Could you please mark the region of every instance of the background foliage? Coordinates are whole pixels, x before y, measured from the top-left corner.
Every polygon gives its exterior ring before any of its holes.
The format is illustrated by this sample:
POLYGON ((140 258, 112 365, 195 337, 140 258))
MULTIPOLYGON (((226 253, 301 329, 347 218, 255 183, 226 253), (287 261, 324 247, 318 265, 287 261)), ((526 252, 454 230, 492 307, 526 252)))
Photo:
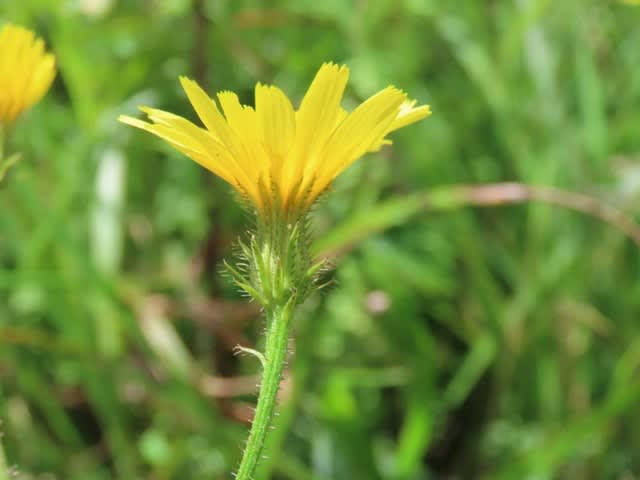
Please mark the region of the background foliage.
POLYGON ((37 29, 59 58, 59 73, 51 93, 14 128, 11 147, 25 155, 0 186, 0 410, 5 455, 20 479, 226 479, 240 457, 259 369, 254 359, 233 355, 233 346, 260 344, 261 318, 220 272, 220 263, 249 224, 226 185, 150 136, 118 124, 115 117, 145 103, 194 118, 177 80, 179 73, 195 77, 212 91, 231 88, 250 104, 255 81, 274 82, 298 100, 322 61, 346 62, 353 71, 345 102, 351 106, 391 82, 432 107, 434 116, 395 135, 393 147, 366 158, 341 177, 314 214, 318 253, 334 256, 333 285, 308 302, 296 323, 288 380, 283 387, 283 405, 260 479, 426 479, 431 478, 640 479, 640 295, 638 246, 618 229, 593 217, 608 203, 631 217, 640 214, 640 8, 606 0, 360 1, 40 0, 0 1, 0 18, 37 29), (507 181, 556 187, 589 195, 585 215, 543 202, 510 203, 508 186, 497 186, 484 201, 450 186, 507 181))

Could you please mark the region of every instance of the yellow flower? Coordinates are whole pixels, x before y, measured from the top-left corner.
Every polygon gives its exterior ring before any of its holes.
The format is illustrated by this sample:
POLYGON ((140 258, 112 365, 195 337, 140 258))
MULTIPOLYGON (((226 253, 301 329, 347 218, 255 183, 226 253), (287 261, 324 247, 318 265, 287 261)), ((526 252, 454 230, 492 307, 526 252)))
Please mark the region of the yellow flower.
POLYGON ((151 123, 121 115, 120 121, 150 132, 162 138, 177 149, 229 183, 245 196, 264 214, 277 208, 290 212, 304 212, 339 174, 365 153, 377 150, 391 141, 385 138, 387 134, 430 115, 429 106, 415 107, 415 101, 408 101, 405 93, 391 86, 381 90, 348 114, 340 105, 349 75, 348 67, 328 63, 322 64, 296 112, 285 94, 276 87, 258 83, 255 88, 255 108, 241 105, 236 94, 226 91, 216 94, 224 115, 220 113, 215 102, 192 80, 181 76, 180 81, 193 107, 206 128, 201 128, 180 116, 148 107, 141 107, 151 123))
POLYGON ((19 114, 40 100, 48 90, 55 76, 55 58, 53 54, 46 53, 43 40, 35 37, 34 33, 22 27, 10 24, 6 24, 0 32, 0 123, 11 124, 19 114))

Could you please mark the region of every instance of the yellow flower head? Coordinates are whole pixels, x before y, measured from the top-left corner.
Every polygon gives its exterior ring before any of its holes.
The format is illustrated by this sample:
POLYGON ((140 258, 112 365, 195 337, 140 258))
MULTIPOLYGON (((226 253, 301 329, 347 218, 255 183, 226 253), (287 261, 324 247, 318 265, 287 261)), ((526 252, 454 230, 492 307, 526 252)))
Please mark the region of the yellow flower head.
POLYGON ((232 185, 264 214, 279 208, 288 212, 304 212, 338 175, 366 152, 374 151, 391 142, 385 138, 388 133, 427 117, 431 113, 428 105, 415 107, 415 101, 408 101, 405 93, 391 86, 381 90, 348 114, 340 105, 349 75, 348 67, 327 63, 321 66, 297 110, 283 92, 275 86, 257 84, 255 88, 255 108, 241 105, 236 94, 226 91, 216 94, 224 116, 220 112, 215 102, 192 80, 181 76, 181 84, 205 128, 201 128, 180 116, 148 107, 141 107, 151 123, 122 115, 119 120, 157 135, 182 152, 232 185))
POLYGON ((43 40, 35 37, 34 33, 24 28, 7 23, 0 31, 0 123, 11 124, 19 114, 40 100, 48 90, 55 76, 55 58, 53 54, 46 53, 43 40))

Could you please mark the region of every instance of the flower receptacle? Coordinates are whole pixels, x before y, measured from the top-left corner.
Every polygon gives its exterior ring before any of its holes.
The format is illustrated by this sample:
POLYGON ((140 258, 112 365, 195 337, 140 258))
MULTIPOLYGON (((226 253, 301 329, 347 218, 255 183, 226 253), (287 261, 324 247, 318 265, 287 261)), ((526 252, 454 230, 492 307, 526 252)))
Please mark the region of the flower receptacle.
POLYGON ((318 288, 317 279, 324 262, 314 262, 310 249, 310 241, 308 231, 307 219, 304 215, 292 222, 279 221, 273 222, 259 222, 255 231, 250 234, 248 239, 238 243, 239 260, 235 265, 225 264, 235 283, 265 309, 270 310, 276 306, 288 303, 293 306, 303 302, 314 289, 318 288))

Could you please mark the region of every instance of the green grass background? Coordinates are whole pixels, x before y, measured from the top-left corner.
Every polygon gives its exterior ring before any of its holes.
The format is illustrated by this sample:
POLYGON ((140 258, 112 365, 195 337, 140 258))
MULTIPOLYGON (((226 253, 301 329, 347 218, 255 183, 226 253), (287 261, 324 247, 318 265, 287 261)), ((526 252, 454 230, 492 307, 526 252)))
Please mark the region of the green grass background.
POLYGON ((390 83, 432 107, 434 116, 395 134, 393 146, 363 159, 341 176, 313 214, 318 252, 333 254, 332 285, 308 301, 296 319, 283 404, 257 479, 640 479, 640 248, 619 230, 593 217, 541 202, 475 207, 457 199, 455 185, 516 182, 580 192, 621 210, 632 219, 640 213, 640 8, 605 0, 375 0, 232 1, 228 0, 0 0, 0 19, 35 28, 58 57, 59 74, 47 98, 21 119, 12 133, 12 149, 24 155, 0 186, 0 427, 6 460, 19 479, 227 479, 239 460, 255 395, 257 361, 232 354, 234 345, 260 346, 262 318, 221 272, 221 259, 232 257, 233 243, 251 224, 226 185, 152 136, 115 122, 120 113, 134 114, 137 104, 152 105, 195 119, 176 78, 182 73, 198 79, 210 91, 233 89, 249 104, 256 81, 276 83, 298 102, 322 61, 348 63, 352 74, 344 102, 349 108, 390 83))

